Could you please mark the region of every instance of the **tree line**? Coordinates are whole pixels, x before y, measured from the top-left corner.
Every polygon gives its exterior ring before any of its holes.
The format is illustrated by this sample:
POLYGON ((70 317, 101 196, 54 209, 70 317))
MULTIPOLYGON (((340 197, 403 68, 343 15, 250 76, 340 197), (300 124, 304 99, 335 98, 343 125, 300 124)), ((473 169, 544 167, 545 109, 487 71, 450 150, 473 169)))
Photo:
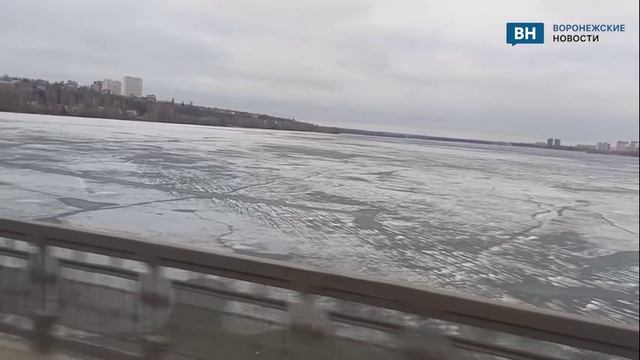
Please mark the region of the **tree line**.
POLYGON ((37 79, 18 79, 5 76, 0 78, 0 111, 102 118, 122 119, 217 126, 228 126, 250 128, 338 133, 338 129, 279 117, 217 108, 205 107, 171 101, 156 101, 152 99, 115 95, 96 91, 87 86, 78 86, 73 83, 53 82, 37 79))

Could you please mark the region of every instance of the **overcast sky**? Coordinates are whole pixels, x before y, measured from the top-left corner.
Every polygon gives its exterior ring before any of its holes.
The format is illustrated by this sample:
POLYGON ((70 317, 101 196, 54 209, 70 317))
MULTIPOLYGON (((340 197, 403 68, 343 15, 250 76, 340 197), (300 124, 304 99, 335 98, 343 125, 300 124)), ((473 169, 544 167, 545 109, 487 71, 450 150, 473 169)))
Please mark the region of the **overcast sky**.
POLYGON ((0 74, 59 80, 74 79, 86 84, 98 79, 135 75, 144 78, 144 92, 205 105, 272 114, 325 125, 500 140, 544 141, 548 137, 559 137, 570 143, 609 141, 638 138, 638 0, 600 1, 505 1, 275 0, 201 0, 136 1, 132 0, 0 0, 0 74), (627 33, 602 33, 598 44, 551 44, 552 23, 625 23, 627 33), (505 23, 511 21, 537 21, 546 23, 546 44, 509 46, 505 42, 505 23))

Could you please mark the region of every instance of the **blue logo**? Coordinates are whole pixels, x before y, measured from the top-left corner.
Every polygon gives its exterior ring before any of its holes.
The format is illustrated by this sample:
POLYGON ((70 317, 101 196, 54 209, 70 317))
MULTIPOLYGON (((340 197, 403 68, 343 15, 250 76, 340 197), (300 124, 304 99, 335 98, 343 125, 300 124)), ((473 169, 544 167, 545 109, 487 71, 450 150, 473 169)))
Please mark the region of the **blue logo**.
POLYGON ((544 23, 506 23, 506 41, 513 46, 517 44, 544 44, 544 23))

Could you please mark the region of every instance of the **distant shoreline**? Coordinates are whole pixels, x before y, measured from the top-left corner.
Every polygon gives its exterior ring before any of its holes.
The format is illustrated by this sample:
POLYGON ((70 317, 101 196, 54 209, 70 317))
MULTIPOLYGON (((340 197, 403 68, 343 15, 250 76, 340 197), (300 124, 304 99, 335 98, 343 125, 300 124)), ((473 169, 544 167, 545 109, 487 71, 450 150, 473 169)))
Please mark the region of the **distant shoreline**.
MULTIPOLYGON (((408 139, 432 141, 437 141, 453 143, 462 143, 488 145, 493 145, 523 147, 534 148, 544 150, 559 150, 597 154, 604 155, 617 155, 631 157, 638 157, 638 154, 622 153, 611 152, 609 153, 585 151, 581 149, 568 149, 566 148, 556 149, 524 143, 513 143, 493 141, 468 139, 440 137, 412 134, 394 133, 390 133, 366 130, 342 128, 336 128, 338 132, 326 133, 335 135, 342 134, 349 135, 381 137, 385 138, 408 139)), ((47 114, 35 112, 22 112, 4 111, 0 109, 0 113, 15 114, 48 115, 46 116, 66 116, 89 119, 100 119, 118 121, 130 121, 150 123, 161 123, 183 125, 205 126, 219 128, 253 129, 260 130, 270 130, 300 132, 313 132, 313 131, 286 129, 275 129, 235 126, 231 125, 216 125, 197 123, 189 123, 174 121, 159 121, 143 119, 122 119, 105 117, 82 115, 47 114)), ((316 133, 325 133, 323 132, 315 132, 316 133)))
POLYGON ((225 127, 250 128, 274 130, 285 130, 337 134, 346 134, 463 143, 525 147, 554 150, 576 151, 588 153, 597 153, 605 155, 617 155, 638 157, 638 151, 618 152, 605 152, 573 146, 550 147, 532 143, 511 142, 424 135, 323 126, 297 120, 226 109, 206 107, 170 101, 159 101, 148 97, 140 98, 117 95, 95 91, 86 86, 69 85, 69 83, 51 83, 45 80, 6 77, 0 80, 0 111, 18 113, 83 117, 90 118, 199 125, 225 127))

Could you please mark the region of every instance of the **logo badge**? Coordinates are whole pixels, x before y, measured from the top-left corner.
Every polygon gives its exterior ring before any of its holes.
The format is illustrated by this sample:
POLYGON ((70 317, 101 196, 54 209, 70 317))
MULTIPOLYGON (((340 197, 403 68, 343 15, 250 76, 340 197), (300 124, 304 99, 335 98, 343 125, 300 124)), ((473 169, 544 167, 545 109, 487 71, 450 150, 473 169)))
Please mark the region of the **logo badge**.
POLYGON ((506 42, 514 46, 518 44, 544 44, 544 23, 527 23, 522 22, 518 23, 506 23, 506 42))

